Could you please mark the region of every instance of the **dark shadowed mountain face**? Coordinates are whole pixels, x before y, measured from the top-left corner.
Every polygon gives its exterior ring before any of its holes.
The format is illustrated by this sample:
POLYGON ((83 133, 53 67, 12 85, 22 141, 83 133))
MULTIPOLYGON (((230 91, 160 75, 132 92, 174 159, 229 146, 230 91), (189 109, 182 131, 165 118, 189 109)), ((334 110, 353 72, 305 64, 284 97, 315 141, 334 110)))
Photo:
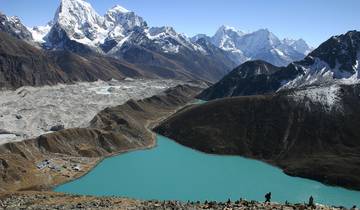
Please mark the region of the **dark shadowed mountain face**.
POLYGON ((331 69, 335 69, 336 68, 340 71, 347 72, 353 75, 357 71, 359 58, 360 46, 360 32, 354 31, 350 31, 345 34, 337 36, 332 37, 321 45, 311 53, 309 55, 314 58, 318 58, 324 61, 328 64, 331 69))
POLYGON ((171 138, 184 145, 208 153, 239 155, 265 161, 281 167, 287 174, 315 179, 330 184, 338 185, 355 189, 360 189, 360 157, 360 132, 358 128, 360 124, 360 85, 345 86, 333 85, 332 86, 310 87, 301 90, 281 92, 274 95, 245 96, 214 100, 201 105, 196 105, 180 111, 165 121, 154 130, 160 134, 171 138))
POLYGON ((230 97, 244 95, 252 95, 272 93, 279 89, 283 85, 284 81, 288 81, 293 79, 301 72, 297 70, 294 66, 282 67, 277 67, 271 64, 260 60, 255 61, 248 61, 236 68, 221 80, 212 86, 202 92, 198 97, 203 100, 210 100, 218 98, 230 97))
POLYGON ((305 87, 309 85, 319 85, 337 83, 353 84, 359 82, 360 41, 360 32, 355 31, 351 31, 343 35, 334 36, 322 44, 304 59, 290 64, 286 67, 277 67, 263 61, 250 61, 243 64, 236 68, 221 80, 217 83, 202 92, 198 97, 204 100, 210 100, 219 98, 246 95, 250 95, 272 93, 280 89, 291 89, 305 87))
POLYGON ((45 53, 38 49, 19 39, 15 38, 4 32, 0 32, 0 88, 14 88, 26 85, 47 85, 68 82, 69 80, 66 74, 53 62, 47 57, 45 53))

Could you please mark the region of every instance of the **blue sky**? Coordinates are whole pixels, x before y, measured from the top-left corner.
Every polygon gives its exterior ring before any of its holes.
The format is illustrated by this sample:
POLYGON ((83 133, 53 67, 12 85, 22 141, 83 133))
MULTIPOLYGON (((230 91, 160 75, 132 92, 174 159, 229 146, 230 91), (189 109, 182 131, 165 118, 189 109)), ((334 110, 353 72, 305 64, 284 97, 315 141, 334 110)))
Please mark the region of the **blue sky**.
MULTIPOLYGON (((117 4, 121 5, 130 10, 134 11, 145 19, 150 26, 161 26, 166 25, 173 26, 177 31, 189 35, 193 35, 199 33, 214 34, 218 27, 223 24, 233 26, 245 32, 250 32, 262 28, 267 28, 281 38, 289 37, 292 38, 302 38, 313 46, 316 46, 333 35, 344 33, 349 30, 360 30, 360 0, 88 0, 99 14, 104 14, 108 9, 117 4)), ((60 0, 0 0, 0 10, 8 15, 18 15, 27 26, 43 25, 53 18, 55 11, 59 4, 60 0)))

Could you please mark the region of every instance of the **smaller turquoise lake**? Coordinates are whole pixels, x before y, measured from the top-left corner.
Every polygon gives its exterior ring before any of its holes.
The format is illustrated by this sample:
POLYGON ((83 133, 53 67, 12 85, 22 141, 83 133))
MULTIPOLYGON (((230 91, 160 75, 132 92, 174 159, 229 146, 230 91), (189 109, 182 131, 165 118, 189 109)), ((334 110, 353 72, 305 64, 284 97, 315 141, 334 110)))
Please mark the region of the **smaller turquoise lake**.
POLYGON ((225 201, 229 198, 235 200, 242 198, 249 200, 263 201, 265 193, 272 192, 272 201, 283 202, 288 201, 294 203, 307 202, 311 194, 315 198, 315 202, 324 204, 350 207, 354 205, 360 206, 360 192, 348 190, 342 188, 327 186, 315 181, 287 176, 279 169, 261 162, 236 156, 221 156, 205 154, 185 147, 167 138, 157 135, 157 147, 149 150, 135 151, 106 159, 85 176, 81 178, 57 187, 54 191, 87 195, 106 196, 120 196, 143 199, 178 200, 187 201, 208 200, 225 201))

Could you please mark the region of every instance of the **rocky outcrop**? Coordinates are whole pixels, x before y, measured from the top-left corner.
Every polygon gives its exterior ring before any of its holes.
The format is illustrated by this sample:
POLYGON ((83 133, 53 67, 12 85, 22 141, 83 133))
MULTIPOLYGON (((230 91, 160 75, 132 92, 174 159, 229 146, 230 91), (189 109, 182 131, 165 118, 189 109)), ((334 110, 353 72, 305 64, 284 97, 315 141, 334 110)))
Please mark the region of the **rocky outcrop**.
POLYGON ((154 146, 155 140, 154 135, 149 129, 156 123, 190 101, 200 90, 200 88, 186 85, 174 87, 168 90, 162 94, 138 101, 131 100, 122 105, 106 109, 97 114, 91 122, 89 128, 71 128, 48 134, 45 134, 34 139, 27 140, 20 142, 8 143, 0 146, 0 159, 2 164, 0 172, 0 190, 41 189, 45 189, 55 185, 75 178, 85 173, 93 167, 96 162, 102 158, 136 149, 144 149, 154 146), (79 160, 83 163, 87 161, 84 165, 84 171, 72 175, 60 174, 53 170, 43 170, 42 167, 44 160, 55 159, 66 163, 74 159, 79 160))
POLYGON ((360 180, 359 158, 360 150, 360 133, 358 127, 360 123, 360 101, 359 97, 360 85, 348 86, 344 85, 333 89, 335 91, 329 91, 317 88, 300 91, 293 91, 280 92, 274 95, 265 95, 237 97, 214 100, 201 105, 197 105, 180 111, 155 128, 155 131, 176 141, 186 146, 209 153, 238 155, 261 160, 280 167, 288 174, 317 180, 327 184, 335 185, 360 190, 360 180))

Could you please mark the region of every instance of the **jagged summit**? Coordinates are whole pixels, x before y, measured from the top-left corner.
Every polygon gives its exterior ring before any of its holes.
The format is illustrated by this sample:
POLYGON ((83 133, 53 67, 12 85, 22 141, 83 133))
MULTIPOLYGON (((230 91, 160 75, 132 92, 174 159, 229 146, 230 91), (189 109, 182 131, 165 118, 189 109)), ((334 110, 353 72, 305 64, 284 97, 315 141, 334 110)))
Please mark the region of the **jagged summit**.
POLYGON ((54 21, 55 22, 57 22, 65 24, 78 24, 80 23, 82 25, 87 23, 88 24, 93 25, 97 24, 98 25, 102 25, 103 23, 103 19, 92 7, 88 2, 81 0, 62 0, 55 14, 54 21))
MULTIPOLYGON (((53 22, 55 27, 52 28, 52 30, 64 30, 71 40, 75 40, 81 43, 93 46, 98 42, 104 39, 104 35, 105 31, 104 26, 104 18, 97 13, 88 2, 81 0, 62 0, 55 14, 53 22)), ((52 34, 58 34, 57 32, 52 34)))
POLYGON ((118 5, 109 10, 105 15, 105 25, 109 26, 108 30, 115 31, 113 30, 115 29, 110 27, 115 27, 117 26, 124 29, 126 31, 128 31, 134 29, 135 27, 139 27, 144 29, 147 28, 147 24, 143 19, 143 18, 128 10, 118 5))
POLYGON ((246 34, 240 30, 239 30, 234 27, 226 25, 221 25, 217 31, 216 33, 230 32, 234 32, 240 35, 246 34))
POLYGON ((295 49, 297 51, 306 55, 310 53, 312 49, 306 42, 306 41, 301 38, 297 40, 293 39, 285 38, 284 40, 283 38, 283 43, 288 45, 295 49))

